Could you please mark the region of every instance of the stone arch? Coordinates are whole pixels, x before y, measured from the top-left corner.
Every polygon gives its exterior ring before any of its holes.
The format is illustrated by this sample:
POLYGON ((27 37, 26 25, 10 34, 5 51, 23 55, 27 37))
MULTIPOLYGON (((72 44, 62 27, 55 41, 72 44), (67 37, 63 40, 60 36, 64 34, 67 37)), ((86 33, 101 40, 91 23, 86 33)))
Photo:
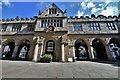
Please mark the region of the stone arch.
POLYGON ((92 45, 92 41, 96 38, 91 38, 89 42, 90 45, 92 45))
POLYGON ((108 59, 107 53, 105 47, 105 41, 102 39, 94 39, 92 42, 93 51, 95 59, 101 60, 108 59))
POLYGON ((15 40, 13 39, 4 39, 3 38, 2 43, 3 46, 8 44, 10 42, 15 42, 15 40))
POLYGON ((78 38, 77 39, 71 40, 73 44, 73 45, 77 42, 75 41, 83 40, 88 46, 89 42, 88 39, 84 39, 78 38))
POLYGON ((12 39, 5 39, 7 40, 3 41, 2 46, 3 46, 2 55, 2 59, 12 59, 12 55, 15 47, 15 41, 12 39))
POLYGON ((79 60, 88 60, 89 58, 88 50, 88 46, 86 42, 84 41, 86 40, 78 39, 75 41, 74 48, 75 46, 75 55, 78 61, 79 60))
POLYGON ((19 41, 18 46, 19 46, 17 52, 16 59, 21 60, 28 60, 28 54, 30 46, 30 41, 26 39, 22 39, 24 40, 20 40, 20 43, 19 41))
POLYGON ((115 58, 120 56, 120 38, 111 38, 109 41, 109 47, 112 57, 115 58))

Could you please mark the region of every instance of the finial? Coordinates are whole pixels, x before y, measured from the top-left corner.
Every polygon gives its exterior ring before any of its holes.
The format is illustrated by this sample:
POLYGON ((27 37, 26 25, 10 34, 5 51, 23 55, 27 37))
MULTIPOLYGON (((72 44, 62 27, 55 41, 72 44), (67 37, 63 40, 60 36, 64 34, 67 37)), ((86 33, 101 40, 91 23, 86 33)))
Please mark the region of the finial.
POLYGON ((64 13, 67 13, 67 9, 65 9, 64 13))
POLYGON ((41 11, 39 9, 38 15, 41 15, 41 11))

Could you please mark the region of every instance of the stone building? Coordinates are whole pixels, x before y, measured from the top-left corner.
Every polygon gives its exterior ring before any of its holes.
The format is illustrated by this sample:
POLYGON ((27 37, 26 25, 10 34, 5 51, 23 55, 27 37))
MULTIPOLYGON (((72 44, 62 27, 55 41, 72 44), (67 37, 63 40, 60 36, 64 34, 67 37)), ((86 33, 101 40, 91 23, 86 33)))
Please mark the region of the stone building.
POLYGON ((115 60, 117 56, 120 56, 120 15, 118 16, 108 16, 108 17, 101 15, 96 16, 92 14, 89 18, 89 16, 83 17, 82 15, 79 19, 77 16, 73 17, 67 17, 67 10, 63 11, 53 3, 46 10, 42 12, 39 11, 38 16, 34 16, 33 18, 19 18, 18 16, 14 19, 3 19, 0 21, 1 29, 0 35, 2 36, 1 44, 2 48, 2 59, 11 59, 26 60, 37 61, 45 54, 51 54, 53 57, 53 61, 72 61, 73 58, 77 60, 77 61, 82 60, 115 60))

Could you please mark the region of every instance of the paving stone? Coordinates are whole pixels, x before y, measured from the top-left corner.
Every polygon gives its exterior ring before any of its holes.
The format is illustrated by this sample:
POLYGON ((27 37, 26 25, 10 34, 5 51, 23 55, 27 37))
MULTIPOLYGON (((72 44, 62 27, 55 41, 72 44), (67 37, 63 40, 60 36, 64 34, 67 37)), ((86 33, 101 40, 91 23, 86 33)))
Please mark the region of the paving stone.
POLYGON ((55 63, 57 62, 53 63, 38 63, 23 61, 9 61, 5 60, 5 62, 3 59, 2 64, 3 62, 2 67, 2 77, 7 78, 117 78, 118 76, 118 66, 116 66, 109 64, 105 65, 107 64, 92 62, 88 61, 89 62, 85 61, 80 61, 73 63, 55 63))

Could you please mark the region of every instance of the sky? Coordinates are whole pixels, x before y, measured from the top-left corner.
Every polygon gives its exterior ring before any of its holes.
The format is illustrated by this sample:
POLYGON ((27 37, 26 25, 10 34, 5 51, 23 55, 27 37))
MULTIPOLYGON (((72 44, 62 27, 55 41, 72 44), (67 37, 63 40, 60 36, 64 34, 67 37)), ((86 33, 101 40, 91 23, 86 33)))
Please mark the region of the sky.
MULTIPOLYGON (((95 14, 97 17, 97 15, 101 15, 101 14, 106 16, 113 15, 111 16, 118 15, 118 2, 113 2, 110 0, 106 0, 103 2, 94 2, 91 0, 84 0, 81 2, 54 2, 59 8, 64 11, 66 8, 67 10, 67 15, 68 17, 73 16, 79 16, 77 17, 84 16, 91 16, 91 14, 95 14)), ((6 19, 7 18, 15 18, 17 16, 25 18, 27 17, 30 18, 38 15, 38 11, 40 10, 41 12, 45 10, 48 6, 52 4, 53 2, 43 2, 45 1, 39 2, 11 2, 8 0, 2 0, 2 2, 0 2, 0 14, 2 15, 1 17, 6 19)))

